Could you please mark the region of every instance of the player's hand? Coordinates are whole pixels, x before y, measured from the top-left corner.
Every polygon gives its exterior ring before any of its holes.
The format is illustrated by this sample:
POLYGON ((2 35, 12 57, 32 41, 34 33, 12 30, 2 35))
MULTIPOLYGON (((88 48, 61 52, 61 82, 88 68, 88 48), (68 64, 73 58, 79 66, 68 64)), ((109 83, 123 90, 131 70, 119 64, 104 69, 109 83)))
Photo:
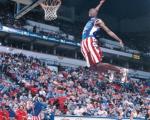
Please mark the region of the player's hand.
POLYGON ((124 44, 121 40, 120 43, 120 44, 122 48, 124 48, 124 44))
POLYGON ((100 4, 102 4, 107 0, 100 0, 100 4))

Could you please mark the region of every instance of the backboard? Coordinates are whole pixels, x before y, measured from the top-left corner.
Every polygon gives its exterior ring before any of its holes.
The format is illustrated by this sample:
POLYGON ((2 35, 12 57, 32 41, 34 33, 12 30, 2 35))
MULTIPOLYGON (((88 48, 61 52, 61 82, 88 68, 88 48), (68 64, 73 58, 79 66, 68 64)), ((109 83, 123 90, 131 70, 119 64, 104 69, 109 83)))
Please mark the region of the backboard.
POLYGON ((15 16, 16 20, 17 19, 21 18, 23 16, 36 7, 41 3, 45 1, 46 0, 11 0, 17 3, 17 8, 15 16), (26 6, 25 7, 21 9, 20 5, 22 4, 26 6))

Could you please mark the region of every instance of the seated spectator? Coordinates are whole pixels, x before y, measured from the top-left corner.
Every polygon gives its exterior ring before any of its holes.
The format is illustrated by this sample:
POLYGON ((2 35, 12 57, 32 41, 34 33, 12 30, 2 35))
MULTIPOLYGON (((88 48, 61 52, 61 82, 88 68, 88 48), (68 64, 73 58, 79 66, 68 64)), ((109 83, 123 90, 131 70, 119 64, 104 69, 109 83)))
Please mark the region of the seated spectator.
POLYGON ((27 112, 23 105, 20 105, 16 112, 16 120, 27 120, 28 117, 27 112))
POLYGON ((138 117, 142 118, 144 117, 149 118, 149 107, 148 109, 149 102, 148 95, 149 85, 147 81, 140 79, 136 81, 129 78, 123 82, 121 80, 118 74, 114 73, 113 77, 108 75, 112 72, 101 71, 100 73, 84 68, 80 67, 75 69, 72 68, 68 69, 68 68, 58 72, 58 73, 53 72, 44 64, 36 58, 26 56, 22 54, 18 54, 0 53, 1 57, 0 58, 0 70, 1 74, 0 81, 0 104, 3 104, 0 107, 0 116, 4 117, 7 119, 16 117, 17 120, 30 118, 31 119, 34 117, 43 117, 50 118, 49 114, 62 115, 70 115, 89 116, 110 117, 114 117, 120 119, 123 117, 127 117, 133 119, 134 117, 138 117), (147 114, 145 113, 147 109, 147 114))
POLYGON ((10 118, 8 110, 7 110, 5 105, 2 105, 2 119, 9 120, 10 120, 10 118))

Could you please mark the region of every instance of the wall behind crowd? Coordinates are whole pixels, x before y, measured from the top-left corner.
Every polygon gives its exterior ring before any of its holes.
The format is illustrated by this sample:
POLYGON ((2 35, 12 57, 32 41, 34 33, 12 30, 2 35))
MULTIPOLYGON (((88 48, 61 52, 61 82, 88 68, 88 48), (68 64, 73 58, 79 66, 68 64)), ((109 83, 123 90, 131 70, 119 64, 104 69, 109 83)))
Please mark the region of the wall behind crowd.
POLYGON ((148 16, 141 17, 134 19, 126 19, 121 21, 120 26, 121 26, 120 31, 123 32, 144 32, 142 31, 146 32, 150 31, 150 21, 149 23, 150 19, 150 15, 148 16))

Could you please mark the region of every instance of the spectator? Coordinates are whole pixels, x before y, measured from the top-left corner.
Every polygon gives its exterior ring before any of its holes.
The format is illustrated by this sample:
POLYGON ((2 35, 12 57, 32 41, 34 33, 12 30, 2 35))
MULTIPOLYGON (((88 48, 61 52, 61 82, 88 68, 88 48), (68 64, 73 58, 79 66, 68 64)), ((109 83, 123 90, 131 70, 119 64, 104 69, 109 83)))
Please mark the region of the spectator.
POLYGON ((20 105, 16 112, 16 120, 27 120, 28 116, 27 117, 27 112, 23 105, 20 105))
POLYGON ((55 112, 55 115, 73 115, 88 116, 111 117, 116 117, 121 120, 124 117, 129 117, 133 120, 133 117, 149 117, 149 111, 148 111, 146 115, 146 110, 149 110, 149 108, 145 107, 149 105, 148 94, 149 85, 146 80, 132 80, 132 78, 126 80, 122 82, 118 74, 114 72, 113 80, 110 72, 103 71, 99 73, 91 70, 80 67, 75 69, 67 69, 60 71, 56 73, 48 69, 46 65, 36 58, 26 56, 22 54, 18 54, 0 53, 1 56, 0 61, 1 70, 0 85, 0 103, 4 106, 0 110, 0 114, 2 117, 4 112, 6 117, 14 118, 15 114, 17 119, 21 119, 24 115, 29 118, 37 117, 49 119, 55 112), (8 107, 10 109, 5 109, 8 107))

